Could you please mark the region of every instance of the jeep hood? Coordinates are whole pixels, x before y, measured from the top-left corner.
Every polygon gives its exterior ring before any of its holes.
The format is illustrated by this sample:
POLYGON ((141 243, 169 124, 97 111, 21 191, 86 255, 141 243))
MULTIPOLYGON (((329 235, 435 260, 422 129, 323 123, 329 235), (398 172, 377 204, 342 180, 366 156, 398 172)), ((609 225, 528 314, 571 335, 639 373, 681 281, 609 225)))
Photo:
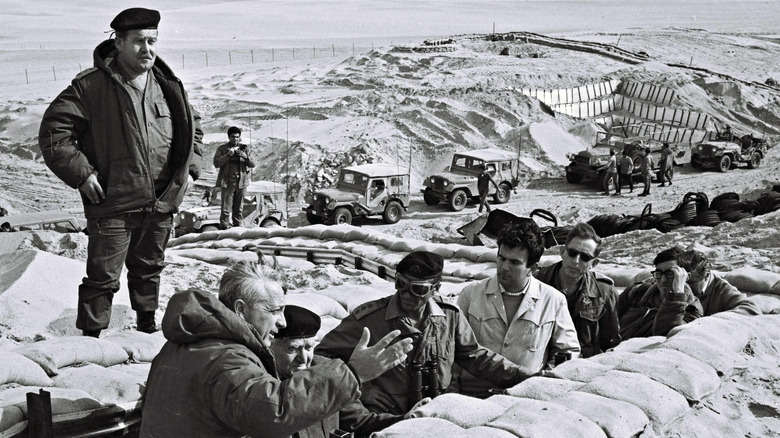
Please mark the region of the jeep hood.
POLYGON ((315 194, 321 196, 326 196, 331 199, 337 201, 350 201, 357 200, 361 194, 354 192, 347 191, 336 189, 323 189, 316 192, 315 194))
POLYGON ((449 172, 442 172, 431 176, 432 178, 441 179, 445 179, 453 183, 458 184, 465 183, 469 183, 477 180, 477 177, 472 175, 466 175, 457 173, 449 172))
POLYGON ((219 211, 221 207, 215 206, 204 206, 200 207, 195 207, 184 210, 183 212, 195 215, 199 215, 213 211, 219 211))

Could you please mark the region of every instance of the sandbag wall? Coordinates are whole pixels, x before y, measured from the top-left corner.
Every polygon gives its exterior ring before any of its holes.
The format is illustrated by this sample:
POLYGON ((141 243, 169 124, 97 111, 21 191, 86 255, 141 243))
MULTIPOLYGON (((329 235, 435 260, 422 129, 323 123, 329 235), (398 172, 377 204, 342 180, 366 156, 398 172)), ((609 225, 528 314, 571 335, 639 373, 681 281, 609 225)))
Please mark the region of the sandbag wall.
POLYGON ((620 80, 611 80, 594 84, 590 84, 578 87, 559 89, 538 89, 524 88, 516 90, 525 95, 536 98, 551 107, 554 111, 580 118, 591 118, 609 112, 614 111, 615 107, 614 99, 610 97, 620 85, 620 80))

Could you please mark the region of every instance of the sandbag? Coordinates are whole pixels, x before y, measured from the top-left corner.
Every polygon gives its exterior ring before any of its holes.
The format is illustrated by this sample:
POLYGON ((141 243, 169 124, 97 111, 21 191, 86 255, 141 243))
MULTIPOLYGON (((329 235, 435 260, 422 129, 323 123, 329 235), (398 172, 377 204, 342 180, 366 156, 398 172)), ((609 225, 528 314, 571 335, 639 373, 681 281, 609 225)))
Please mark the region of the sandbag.
POLYGON ((342 320, 340 319, 329 316, 321 317, 321 326, 316 335, 317 339, 323 339, 325 335, 340 324, 342 320))
POLYGON ((417 245, 418 247, 421 242, 416 240, 402 239, 398 239, 392 243, 392 244, 388 249, 398 252, 407 253, 412 252, 417 245))
POLYGON ((632 352, 641 352, 655 347, 664 342, 667 338, 664 336, 652 336, 650 337, 635 337, 622 342, 612 349, 615 351, 632 352))
POLYGON ((581 415, 569 409, 555 403, 524 398, 520 398, 518 402, 497 418, 488 423, 487 426, 504 430, 524 438, 574 437, 583 438, 606 438, 605 434, 598 425, 581 415))
POLYGON ((384 283, 362 285, 352 284, 346 284, 334 286, 319 290, 316 293, 332 298, 349 312, 353 311, 357 307, 366 302, 382 298, 391 295, 395 293, 394 285, 389 282, 384 283))
POLYGON ((494 419, 504 412, 505 408, 489 401, 454 393, 446 393, 435 398, 425 405, 413 411, 410 415, 415 418, 426 417, 439 418, 447 420, 463 428, 469 428, 483 425, 488 422, 494 419))
POLYGON ((59 368, 81 363, 93 363, 104 367, 114 365, 129 360, 129 355, 118 344, 101 339, 82 336, 68 336, 32 343, 18 349, 17 352, 37 363, 50 376, 56 375, 59 368))
POLYGON ((676 327, 669 331, 667 337, 672 338, 681 333, 697 337, 703 342, 710 343, 718 348, 726 349, 730 351, 741 352, 749 341, 751 336, 748 327, 737 322, 719 318, 707 317, 703 317, 686 324, 676 327))
POLYGON ((170 248, 194 242, 197 240, 197 234, 190 233, 170 240, 167 247, 170 248))
POLYGON ((26 416, 18 406, 12 405, 8 406, 0 407, 0 433, 1 433, 7 430, 11 427, 25 420, 26 416))
POLYGON ((148 378, 149 372, 151 368, 151 362, 142 362, 138 363, 125 363, 114 365, 108 368, 108 369, 121 372, 135 377, 139 379, 143 382, 146 382, 148 378))
POLYGON ((48 387, 42 388, 34 386, 23 386, 4 389, 0 389, 0 406, 17 406, 26 417, 28 410, 26 398, 26 394, 31 392, 37 394, 42 389, 50 393, 51 401, 52 414, 57 415, 102 408, 104 405, 83 389, 75 388, 68 388, 48 387))
POLYGON ((714 318, 719 318, 729 320, 742 325, 746 326, 754 337, 768 337, 774 339, 780 339, 780 315, 773 314, 771 315, 744 315, 731 312, 721 312, 711 316, 714 318))
POLYGON ((304 293, 289 293, 285 296, 286 304, 303 307, 315 313, 321 317, 326 316, 331 316, 335 318, 342 319, 349 315, 345 308, 333 299, 318 293, 306 292, 304 293))
POLYGON ((636 276, 645 270, 641 268, 630 268, 630 267, 599 263, 594 269, 595 271, 605 275, 613 280, 615 286, 619 288, 624 288, 634 283, 636 276))
POLYGON ((470 428, 456 434, 453 438, 515 438, 515 435, 504 430, 486 426, 477 426, 479 427, 470 428))
POLYGON ((453 257, 458 249, 462 246, 461 245, 453 244, 439 244, 434 247, 432 251, 436 254, 441 255, 445 259, 449 259, 453 257))
POLYGON ((130 359, 139 362, 151 362, 165 343, 165 339, 142 332, 132 330, 121 332, 102 338, 107 341, 113 342, 120 346, 128 355, 130 359))
POLYGON ((293 229, 292 236, 297 237, 306 237, 319 240, 323 239, 322 235, 328 228, 328 226, 323 224, 315 224, 301 227, 293 229))
POLYGON ((350 226, 345 226, 344 224, 325 227, 327 228, 322 232, 320 239, 327 239, 338 240, 340 241, 345 240, 345 235, 353 228, 350 226))
POLYGON ((505 409, 510 407, 516 403, 518 399, 518 397, 508 395, 500 394, 494 394, 484 400, 486 400, 499 405, 505 408, 505 409))
POLYGON ((495 265, 491 263, 472 263, 465 266, 453 272, 453 276, 461 278, 485 278, 491 274, 485 274, 489 272, 495 274, 495 265))
POLYGON ((597 424, 606 434, 610 438, 630 438, 635 437, 642 433, 649 424, 649 419, 639 408, 629 403, 579 391, 573 391, 552 401, 580 414, 597 424))
POLYGON ((747 293, 748 298, 755 303, 761 310, 762 314, 769 314, 773 312, 777 312, 780 308, 780 294, 770 293, 747 293))
POLYGON ((56 387, 65 388, 82 389, 102 403, 109 405, 120 404, 139 400, 142 396, 145 389, 145 379, 115 370, 92 364, 81 366, 74 366, 61 369, 59 374, 52 379, 56 387))
POLYGON ((497 250, 493 250, 495 251, 488 252, 484 252, 477 257, 477 262, 480 263, 487 263, 494 267, 497 262, 497 250))
POLYGON ((764 436, 760 431, 765 430, 766 426, 761 420, 749 415, 741 415, 736 418, 731 415, 725 415, 716 411, 710 406, 699 405, 692 408, 690 412, 667 426, 667 431, 663 436, 670 438, 728 438, 741 437, 764 436), (757 436, 747 431, 758 431, 757 436))
POLYGON ((714 368, 720 377, 729 377, 738 371, 747 368, 747 361, 737 353, 732 351, 729 351, 711 344, 692 334, 680 333, 664 342, 660 347, 671 349, 682 352, 698 359, 714 368))
POLYGON ((11 383, 27 386, 52 386, 53 384, 46 372, 36 363, 19 353, 7 351, 0 351, 0 385, 11 383))
POLYGON ((294 229, 282 227, 274 227, 272 228, 267 228, 268 232, 267 236, 270 238, 280 237, 283 238, 288 238, 293 237, 294 229))
POLYGON ((662 348, 658 348, 643 353, 624 361, 617 369, 625 371, 640 373, 675 390, 691 401, 697 402, 717 390, 720 386, 720 380, 714 368, 684 353, 674 350, 662 348))
POLYGON ((438 418, 414 418, 399 422, 381 431, 371 434, 372 438, 419 438, 442 437, 451 436, 464 431, 464 429, 446 420, 438 418))
POLYGON ((263 239, 267 238, 269 233, 269 229, 265 228, 253 228, 247 230, 241 234, 242 239, 263 239))
POLYGON ((569 380, 579 382, 588 382, 614 368, 613 366, 605 365, 588 359, 576 358, 565 362, 557 366, 551 371, 551 375, 556 378, 569 380))
POLYGON ((219 265, 226 265, 241 261, 257 262, 258 258, 257 253, 250 251, 224 250, 201 248, 194 248, 190 249, 174 250, 174 254, 180 256, 202 261, 207 263, 219 265))
POLYGON ((664 385, 640 374, 616 370, 612 370, 581 387, 579 391, 593 394, 633 404, 643 411, 651 421, 656 431, 661 431, 665 425, 685 414, 689 407, 687 400, 681 395, 664 385))
POLYGON ((479 258, 482 254, 491 253, 496 254, 496 248, 476 247, 470 247, 464 246, 455 252, 455 257, 465 259, 473 262, 477 262, 479 258))
POLYGON ((511 396, 547 401, 561 396, 582 386, 582 383, 567 380, 543 377, 531 377, 507 390, 506 393, 511 396))
POLYGON ((368 231, 356 227, 352 227, 352 229, 345 233, 343 240, 348 242, 351 241, 361 241, 365 240, 368 236, 368 231))
POLYGON ((731 271, 722 276, 723 278, 736 288, 743 292, 762 293, 770 293, 775 285, 780 281, 780 274, 768 271, 758 269, 748 266, 744 266, 731 271))
POLYGON ((220 231, 219 236, 220 239, 233 239, 237 240, 242 239, 244 234, 249 230, 244 227, 232 227, 225 230, 220 231))
POLYGON ((625 351, 621 351, 613 350, 590 357, 589 360, 590 360, 599 364, 605 365, 611 368, 615 368, 623 362, 636 354, 631 352, 625 351))

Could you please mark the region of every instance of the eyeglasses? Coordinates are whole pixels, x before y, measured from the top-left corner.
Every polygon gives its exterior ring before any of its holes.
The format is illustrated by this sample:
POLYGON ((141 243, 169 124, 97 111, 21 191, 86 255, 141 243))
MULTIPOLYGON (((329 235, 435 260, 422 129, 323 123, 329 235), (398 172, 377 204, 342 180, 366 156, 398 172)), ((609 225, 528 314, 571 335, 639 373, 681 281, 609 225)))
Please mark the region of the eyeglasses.
POLYGON ((652 271, 652 273, 655 279, 659 280, 664 276, 668 279, 673 280, 675 277, 675 273, 671 268, 670 270, 662 271, 656 270, 652 271))
POLYGON ((440 288, 440 282, 437 280, 434 284, 430 281, 413 281, 397 273, 395 280, 395 286, 398 291, 410 291, 414 296, 423 297, 431 291, 438 291, 440 288))
POLYGON ((566 248, 567 255, 571 258, 576 258, 579 254, 579 256, 582 261, 587 263, 596 258, 596 256, 591 255, 585 252, 581 252, 570 248, 566 248))

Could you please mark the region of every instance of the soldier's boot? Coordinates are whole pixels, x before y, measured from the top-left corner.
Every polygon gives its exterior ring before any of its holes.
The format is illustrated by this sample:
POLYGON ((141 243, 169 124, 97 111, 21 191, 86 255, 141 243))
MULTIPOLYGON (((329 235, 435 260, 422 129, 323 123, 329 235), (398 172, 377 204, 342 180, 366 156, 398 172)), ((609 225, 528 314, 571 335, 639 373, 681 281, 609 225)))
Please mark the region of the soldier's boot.
POLYGON ((99 330, 84 330, 82 331, 82 335, 85 336, 97 338, 99 338, 101 331, 101 330, 97 329, 99 330))
POLYGON ((137 311, 137 330, 141 332, 149 333, 153 333, 158 330, 156 324, 154 311, 137 311))

